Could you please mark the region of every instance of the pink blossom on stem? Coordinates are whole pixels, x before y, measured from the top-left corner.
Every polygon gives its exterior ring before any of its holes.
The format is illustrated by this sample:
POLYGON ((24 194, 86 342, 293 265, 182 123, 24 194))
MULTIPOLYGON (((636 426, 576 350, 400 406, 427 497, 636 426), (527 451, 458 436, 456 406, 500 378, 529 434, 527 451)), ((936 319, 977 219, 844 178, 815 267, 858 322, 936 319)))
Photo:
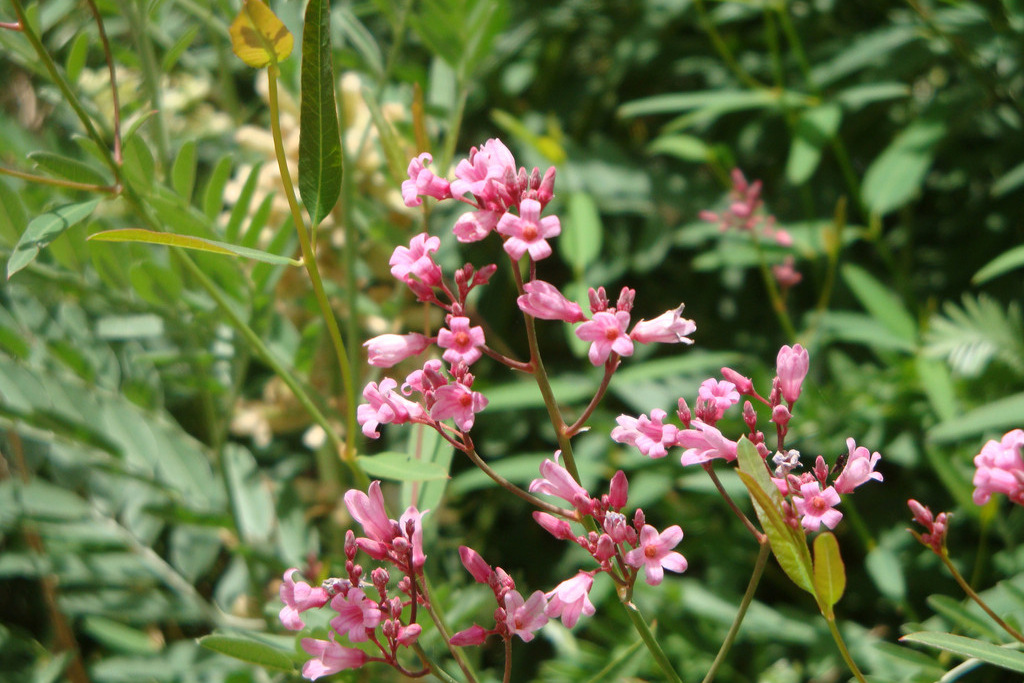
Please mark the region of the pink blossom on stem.
POLYGON ((313 587, 302 581, 294 581, 293 576, 298 571, 295 567, 285 572, 279 591, 280 598, 285 606, 279 613, 279 619, 288 630, 301 630, 305 625, 300 616, 301 612, 309 609, 322 607, 330 600, 330 596, 323 587, 313 587))
POLYGON ((533 199, 523 199, 519 206, 519 216, 506 212, 498 222, 497 231, 508 238, 504 243, 504 250, 515 260, 519 260, 528 251, 532 260, 538 261, 549 256, 552 250, 546 239, 560 234, 560 222, 556 216, 540 217, 541 206, 539 202, 533 199))
POLYGON ((535 591, 526 601, 518 591, 511 590, 504 596, 504 607, 506 615, 505 623, 509 636, 517 635, 525 642, 531 641, 535 636, 535 632, 545 625, 548 619, 545 614, 546 602, 545 594, 541 591, 535 591))
POLYGON ((734 385, 739 394, 744 395, 754 395, 753 385, 751 379, 741 375, 733 369, 726 367, 721 367, 721 373, 723 378, 734 385))
POLYGON ((412 551, 412 569, 418 573, 425 563, 425 557, 422 539, 422 516, 429 511, 419 512, 416 506, 409 506, 399 518, 398 526, 402 539, 407 541, 412 551))
POLYGON ((653 458, 660 458, 667 455, 667 448, 674 445, 679 431, 674 425, 662 423, 668 413, 659 409, 652 409, 650 419, 645 414, 635 418, 625 415, 621 415, 615 419, 619 425, 611 431, 611 437, 615 442, 630 444, 637 448, 643 455, 653 458))
POLYGON ((412 624, 405 626, 399 626, 396 635, 396 642, 407 647, 412 645, 418 638, 422 631, 422 627, 418 624, 412 624))
POLYGON ((314 658, 305 663, 302 670, 303 677, 312 680, 331 675, 343 670, 357 668, 366 663, 368 656, 361 650, 353 648, 344 647, 335 642, 332 635, 331 640, 321 640, 309 638, 303 638, 301 642, 303 649, 314 658))
POLYGON ((401 424, 423 417, 423 410, 421 406, 406 399, 394 392, 398 382, 390 378, 384 378, 379 384, 372 382, 364 388, 363 396, 369 403, 359 405, 357 409, 357 421, 361 425, 363 434, 369 438, 378 438, 380 435, 376 428, 381 424, 401 424))
POLYGON ((409 284, 414 275, 424 284, 430 286, 440 284, 442 277, 441 269, 433 260, 431 254, 440 248, 440 239, 435 236, 429 236, 424 232, 413 237, 408 248, 400 246, 395 249, 389 262, 392 276, 409 284))
POLYGON ((645 580, 650 585, 658 585, 663 581, 664 570, 683 573, 689 564, 681 554, 672 550, 683 539, 683 533, 679 525, 674 525, 659 533, 655 527, 645 524, 641 530, 638 547, 626 553, 624 560, 630 566, 645 569, 645 580))
POLYGON ((609 486, 609 493, 607 499, 607 504, 610 509, 620 509, 626 505, 628 494, 628 480, 625 474, 622 470, 618 470, 611 480, 609 486))
POLYGON ((338 594, 331 601, 331 608, 339 614, 330 621, 331 627, 336 633, 345 633, 352 643, 364 642, 368 640, 368 629, 371 633, 380 623, 382 618, 382 613, 376 602, 366 597, 362 589, 358 588, 351 588, 346 595, 338 594))
POLYGON ((925 527, 926 532, 922 534, 912 530, 911 531, 919 541, 928 546, 937 554, 942 555, 947 531, 949 513, 943 512, 934 517, 931 510, 914 499, 908 499, 908 505, 914 516, 915 521, 925 527))
POLYGON ((801 523, 804 528, 810 531, 817 531, 822 524, 832 530, 842 518, 842 513, 833 508, 840 503, 840 497, 833 486, 828 487, 823 492, 817 481, 803 483, 800 487, 801 496, 794 496, 793 501, 796 507, 796 512, 801 516, 801 523))
POLYGON ((686 449, 681 457, 681 465, 698 464, 721 458, 731 462, 736 459, 737 444, 723 436, 717 428, 693 418, 690 429, 680 430, 677 435, 676 444, 686 449))
POLYGON ((792 347, 786 345, 781 348, 777 357, 777 376, 779 380, 781 395, 790 404, 795 403, 800 395, 802 384, 807 374, 809 367, 809 356, 807 350, 797 343, 792 347))
POLYGON ((574 323, 586 320, 581 308, 578 304, 567 299, 555 286, 541 280, 534 280, 524 284, 524 294, 518 297, 517 302, 519 307, 523 312, 536 318, 548 320, 559 320, 569 323, 574 323))
POLYGON ((841 494, 851 493, 862 484, 872 479, 882 482, 883 478, 881 473, 874 471, 877 464, 882 457, 878 452, 870 453, 866 447, 857 447, 854 438, 848 438, 846 442, 848 447, 848 458, 845 466, 834 483, 836 491, 841 494))
POLYGON ((497 226, 500 219, 504 215, 503 211, 482 209, 477 211, 465 213, 458 218, 453 228, 453 232, 458 240, 463 243, 470 243, 482 240, 488 236, 497 226))
POLYGON ((432 156, 428 153, 422 153, 410 161, 408 168, 409 179, 403 182, 401 187, 404 203, 409 207, 421 206, 422 202, 418 195, 430 196, 440 200, 452 197, 450 186, 447 180, 439 177, 425 167, 432 162, 432 156))
POLYGON ((1016 429, 1005 434, 1000 441, 991 440, 986 443, 979 454, 974 459, 976 470, 973 482, 974 487, 973 500, 978 506, 987 503, 993 493, 1003 493, 1012 501, 1018 504, 1024 504, 1024 459, 1021 454, 1024 447, 1024 430, 1016 429))
POLYGON ((572 628, 577 622, 581 614, 592 616, 596 611, 588 596, 593 583, 593 573, 580 571, 575 577, 562 582, 551 591, 545 594, 548 601, 545 613, 549 618, 560 618, 565 628, 572 628))
POLYGON ((539 511, 534 511, 532 514, 535 521, 556 538, 562 540, 572 540, 576 537, 568 521, 554 517, 553 515, 539 511))
POLYGON ((370 484, 367 493, 354 489, 347 491, 344 496, 344 501, 347 508, 352 517, 361 524, 367 536, 372 540, 387 544, 391 542, 395 535, 395 528, 386 511, 380 481, 375 480, 370 484))
POLYGON ((417 333, 410 333, 405 335, 391 334, 380 335, 364 342, 363 346, 367 348, 368 362, 371 366, 380 367, 391 367, 408 358, 419 354, 429 346, 432 340, 424 335, 417 333))
POLYGON ((488 186, 491 180, 501 181, 510 173, 515 176, 516 163, 512 154, 499 139, 490 139, 479 148, 472 148, 468 157, 458 163, 455 172, 456 180, 451 183, 451 193, 457 197, 469 193, 482 199, 496 200, 494 189, 488 186))
MULTIPOLYGON (((794 258, 791 256, 787 256, 782 264, 777 264, 772 266, 772 273, 779 285, 783 290, 791 288, 802 281, 802 274, 794 268, 794 258)), ((788 235, 786 232, 780 231, 776 236, 788 235)))
POLYGON ((453 634, 449 641, 451 645, 462 647, 478 645, 482 644, 492 632, 485 629, 475 624, 468 628, 453 634))
POLYGON ((629 323, 629 313, 622 311, 601 311, 594 314, 593 319, 580 325, 574 332, 581 340, 592 342, 588 355, 592 365, 599 366, 605 363, 613 351, 621 356, 629 356, 633 354, 633 341, 626 335, 625 330, 629 323))
POLYGON ((466 546, 459 546, 459 552, 460 558, 464 566, 478 583, 487 584, 493 572, 492 568, 486 562, 476 551, 466 546))
POLYGON ((651 321, 641 320, 634 327, 629 336, 633 340, 642 344, 655 343, 679 343, 692 344, 693 340, 686 336, 697 330, 694 321, 680 317, 684 308, 681 303, 677 308, 666 312, 651 321))
POLYGON ((443 354, 444 360, 453 364, 461 361, 468 366, 480 358, 482 353, 478 347, 482 346, 486 343, 482 326, 471 327, 469 318, 460 316, 449 316, 448 324, 450 329, 439 329, 437 340, 438 346, 447 350, 443 354))
POLYGON ((480 412, 486 407, 488 400, 481 394, 472 390, 460 382, 454 382, 441 387, 434 391, 434 403, 430 410, 430 416, 436 420, 453 419, 456 425, 463 431, 470 431, 475 421, 475 414, 480 412))
POLYGON ((714 407, 715 415, 715 420, 720 419, 726 410, 740 401, 740 395, 733 383, 728 381, 721 381, 711 378, 703 381, 698 390, 698 400, 701 400, 714 407))
POLYGON ((578 510, 587 511, 592 507, 592 500, 589 494, 558 461, 562 451, 556 451, 554 460, 545 459, 540 465, 540 471, 542 478, 534 479, 529 486, 529 492, 534 493, 543 493, 561 498, 578 510))

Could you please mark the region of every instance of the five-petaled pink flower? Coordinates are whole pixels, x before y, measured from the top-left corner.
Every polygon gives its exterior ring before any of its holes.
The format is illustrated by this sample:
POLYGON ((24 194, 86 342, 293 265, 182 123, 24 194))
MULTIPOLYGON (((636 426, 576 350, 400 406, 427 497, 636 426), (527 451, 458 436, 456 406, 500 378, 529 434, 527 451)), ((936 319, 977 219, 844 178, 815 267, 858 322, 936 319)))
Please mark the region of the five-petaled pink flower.
POLYGON ((482 326, 471 327, 469 318, 461 316, 451 316, 448 322, 449 328, 438 330, 437 345, 446 350, 443 355, 443 359, 452 364, 459 362, 470 365, 480 358, 482 353, 478 347, 485 345, 485 338, 482 326))
POLYGON ((703 381, 698 390, 698 400, 706 402, 709 407, 713 407, 716 420, 720 419, 727 409, 740 401, 740 395, 733 383, 728 381, 721 381, 711 378, 703 381))
POLYGON ((676 444, 686 449, 681 456, 681 465, 686 465, 703 463, 719 458, 731 461, 736 459, 737 444, 723 436, 721 432, 715 427, 707 424, 698 419, 692 419, 690 429, 680 430, 677 435, 676 444))
POLYGON ((359 649, 344 647, 335 642, 332 634, 330 640, 321 640, 309 638, 303 638, 301 642, 303 649, 314 658, 305 663, 302 670, 303 677, 312 680, 333 674, 346 669, 358 668, 367 662, 368 657, 366 653, 359 649))
POLYGON ((977 469, 973 481, 974 486, 973 501, 979 505, 987 503, 993 493, 1003 493, 1012 501, 1018 504, 1024 504, 1024 459, 1021 454, 1024 450, 1024 430, 1016 429, 1005 434, 1000 441, 991 440, 986 443, 979 454, 973 459, 977 469))
POLYGON ((802 516, 801 521, 802 526, 809 531, 817 531, 822 524, 833 530, 844 514, 833 508, 840 503, 840 497, 834 487, 830 486, 823 491, 817 481, 804 482, 800 487, 801 496, 794 496, 793 500, 798 514, 802 516))
POLYGON ((619 310, 615 312, 607 311, 601 311, 595 314, 593 319, 580 325, 574 332, 581 340, 592 342, 588 355, 592 365, 599 366, 605 363, 613 351, 620 356, 631 356, 634 350, 633 341, 625 332, 630 317, 628 312, 619 310))
POLYGON ((429 236, 424 232, 413 237, 409 247, 400 246, 395 249, 389 262, 392 276, 409 284, 413 275, 426 285, 431 286, 439 284, 442 278, 441 268, 433 261, 431 254, 437 251, 440 246, 440 239, 435 236, 429 236))
POLYGON ((642 320, 638 322, 630 333, 631 339, 642 344, 655 343, 679 343, 692 344, 693 340, 686 336, 697 330, 694 321, 680 317, 684 307, 681 303, 677 308, 666 312, 651 321, 642 320))
POLYGON ((351 588, 346 595, 338 594, 331 601, 331 608, 339 614, 330 621, 331 628, 337 633, 345 633, 351 642, 356 643, 368 641, 368 629, 371 633, 382 620, 382 613, 377 603, 366 597, 363 590, 359 588, 351 588))
POLYGON ((611 437, 615 442, 630 444, 637 448, 641 454, 653 458, 660 458, 667 455, 667 448, 675 445, 679 429, 671 424, 665 425, 663 421, 667 414, 664 410, 652 409, 650 419, 645 414, 635 418, 625 415, 621 415, 615 419, 619 425, 611 430, 611 437))
POLYGON ((480 148, 472 148, 467 158, 460 161, 455 168, 456 181, 452 181, 450 188, 453 196, 458 197, 468 193, 485 200, 493 199, 494 189, 490 187, 491 181, 502 182, 509 175, 514 176, 516 172, 515 159, 509 149, 497 138, 487 140, 480 148))
POLYGON ((372 382, 364 388, 363 396, 369 403, 359 405, 357 409, 357 421, 361 425, 363 434, 370 438, 378 438, 380 435, 376 428, 381 424, 402 424, 412 419, 420 419, 423 415, 423 410, 421 406, 406 399, 394 392, 398 383, 392 378, 384 378, 379 384, 372 382))
POLYGON ((847 463, 839 476, 834 483, 836 491, 841 494, 845 494, 853 492, 855 488, 872 479, 883 482, 883 477, 881 473, 874 471, 877 464, 882 457, 878 452, 870 453, 866 447, 857 447, 855 440, 851 437, 847 439, 848 453, 847 463))
POLYGON ((511 590, 504 596, 504 607, 506 614, 505 622, 509 635, 517 635, 525 642, 531 641, 535 636, 535 632, 541 628, 548 620, 545 614, 546 602, 545 594, 541 591, 535 591, 526 601, 518 591, 511 590))
POLYGON ((795 403, 800 395, 803 382, 809 369, 809 356, 807 350, 797 343, 792 347, 786 345, 781 348, 777 357, 777 376, 779 380, 782 397, 790 404, 795 403))
POLYGON ((293 576, 298 571, 295 567, 286 571, 279 592, 280 598, 285 606, 279 613, 279 619, 288 630, 301 630, 305 625, 301 618, 300 613, 309 609, 323 607, 331 598, 327 591, 322 587, 313 587, 302 581, 294 581, 293 576))
POLYGON ((489 401, 481 394, 458 382, 453 382, 435 390, 433 394, 435 401, 430 410, 430 416, 436 420, 453 419, 457 426, 463 431, 468 431, 472 428, 475 421, 475 414, 482 411, 489 401))
POLYGON ((577 622, 581 614, 592 616, 595 612, 595 607, 591 602, 588 595, 593 583, 593 572, 580 571, 577 575, 572 578, 562 582, 551 591, 545 594, 548 601, 545 613, 550 618, 560 618, 565 627, 572 628, 577 622))
POLYGON ((497 231, 508 238, 504 243, 504 250, 515 260, 519 260, 528 251, 532 260, 538 261, 549 256, 552 250, 546 239, 560 234, 560 220, 555 216, 540 218, 541 204, 533 199, 524 199, 519 206, 519 216, 506 212, 498 222, 497 231))
POLYGON ((419 195, 429 196, 440 200, 453 197, 447 180, 441 178, 428 169, 426 165, 432 163, 432 156, 428 153, 423 153, 411 160, 408 166, 409 179, 403 182, 401 187, 404 203, 409 207, 421 206, 422 202, 419 195))
POLYGON ((684 572, 688 565, 686 559, 679 553, 672 550, 683 539, 683 532, 677 524, 669 527, 659 534, 655 527, 645 524, 640 532, 639 547, 629 551, 624 557, 625 562, 631 566, 645 569, 645 580, 650 585, 657 585, 662 582, 665 570, 676 572, 684 572))

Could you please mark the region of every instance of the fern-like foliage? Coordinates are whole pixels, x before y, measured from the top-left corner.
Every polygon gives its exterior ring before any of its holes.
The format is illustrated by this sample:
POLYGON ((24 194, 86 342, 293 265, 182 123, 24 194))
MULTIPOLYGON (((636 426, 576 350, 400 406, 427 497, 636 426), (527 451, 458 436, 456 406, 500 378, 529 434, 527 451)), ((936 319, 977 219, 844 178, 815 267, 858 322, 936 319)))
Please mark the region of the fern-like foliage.
POLYGON ((997 360, 1018 376, 1024 376, 1024 323, 1019 305, 1011 304, 1004 310, 999 302, 983 295, 975 298, 965 294, 962 307, 948 301, 943 308, 943 313, 934 316, 925 338, 925 354, 932 356, 946 358, 955 373, 969 377, 975 377, 981 374, 993 360, 997 360))

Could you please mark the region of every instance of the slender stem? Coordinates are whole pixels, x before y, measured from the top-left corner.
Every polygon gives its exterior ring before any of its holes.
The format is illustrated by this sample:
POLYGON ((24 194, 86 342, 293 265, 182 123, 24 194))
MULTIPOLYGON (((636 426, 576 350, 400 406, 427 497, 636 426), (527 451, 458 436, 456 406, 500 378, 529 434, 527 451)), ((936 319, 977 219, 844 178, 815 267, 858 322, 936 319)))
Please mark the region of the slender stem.
POLYGON ((129 7, 127 11, 130 27, 140 54, 143 79, 155 115, 153 119, 156 132, 157 151, 162 166, 166 171, 170 165, 169 151, 170 143, 167 130, 166 113, 162 105, 161 88, 160 83, 161 73, 146 26, 146 18, 143 14, 143 0, 128 0, 129 7))
POLYGON ((116 73, 109 41, 107 36, 102 18, 94 0, 86 0, 88 4, 96 22, 99 35, 107 64, 111 88, 113 111, 113 122, 114 148, 113 153, 115 161, 120 165, 123 161, 121 138, 121 116, 119 96, 117 85, 116 73))
POLYGON ((20 22, 0 22, 0 29, 4 29, 16 31, 21 31, 22 29, 20 22))
POLYGON ((420 658, 423 663, 429 670, 433 674, 446 683, 459 683, 456 679, 449 674, 435 662, 431 658, 417 641, 412 646, 412 648, 420 658))
POLYGON ((505 659, 503 679, 503 683, 510 683, 511 679, 512 665, 512 645, 511 636, 506 636, 504 639, 504 649, 505 659))
POLYGON ((742 83, 754 89, 763 90, 768 87, 758 81, 739 64, 712 21, 707 11, 703 0, 695 0, 694 5, 698 14, 698 20, 703 30, 708 34, 713 46, 727 66, 742 83))
POLYGON ((770 552, 770 545, 765 537, 761 542, 759 551, 750 580, 730 629, 702 683, 711 683, 725 659, 738 634, 739 629, 752 600, 763 574, 770 552))
MULTIPOLYGON (((268 66, 268 98, 270 110, 270 120, 278 165, 285 193, 297 231, 305 268, 310 278, 314 293, 333 345, 342 376, 343 384, 349 394, 354 386, 350 365, 336 316, 326 295, 307 228, 297 201, 285 154, 280 123, 277 84, 279 69, 275 63, 268 66)), ((359 487, 368 486, 368 479, 355 460, 354 436, 356 432, 355 406, 353 401, 347 401, 346 412, 346 444, 339 454, 351 471, 359 487)))
POLYGON ((476 452, 471 446, 464 451, 473 463, 500 486, 514 495, 543 511, 560 517, 573 519, 573 515, 565 510, 540 499, 510 482, 492 469, 476 452))
POLYGON ((830 631, 844 661, 851 672, 860 683, 867 683, 866 679, 852 658, 842 637, 838 628, 834 615, 829 615, 825 617, 830 631))
POLYGON ((465 658, 460 648, 451 644, 451 634, 444 621, 442 614, 434 608, 434 602, 430 596, 429 583, 425 573, 423 573, 420 589, 425 599, 425 608, 455 661, 466 677, 468 682, 473 683, 477 682, 477 677, 472 667, 465 658))
POLYGON ((942 561, 966 595, 979 605, 999 626, 1011 636, 1018 641, 1024 643, 1024 636, 998 616, 994 612, 987 604, 969 585, 950 560, 947 552, 944 547, 942 552, 939 556, 942 561))
POLYGON ((0 167, 0 175, 5 175, 25 180, 30 182, 65 188, 72 190, 80 190, 90 192, 95 192, 116 195, 121 189, 117 186, 104 186, 86 183, 82 183, 74 181, 37 175, 17 170, 0 167))
POLYGON ((72 108, 85 128, 89 136, 98 146, 103 156, 104 162, 110 167, 115 179, 115 183, 121 183, 120 167, 113 157, 105 141, 96 128, 72 89, 43 45, 40 38, 31 28, 27 19, 21 0, 11 0, 12 5, 23 33, 27 38, 49 74, 51 79, 61 92, 64 99, 72 108))
POLYGON ((711 463, 702 463, 702 467, 709 476, 716 488, 727 504, 753 535, 759 544, 764 545, 766 536, 756 528, 746 515, 741 511, 721 483, 715 472, 711 463))
POLYGON ((782 329, 789 339, 794 342, 797 340, 797 333, 790 317, 784 300, 779 290, 774 277, 767 263, 764 251, 756 234, 752 233, 752 239, 758 257, 759 267, 774 311, 782 329))
POLYGON ((565 429, 567 436, 572 436, 580 431, 600 402, 606 392, 612 377, 617 367, 617 364, 606 364, 605 368, 605 372, 600 385, 588 405, 578 419, 571 425, 565 429))
POLYGON ((682 680, 675 670, 650 628, 637 607, 632 601, 622 603, 630 620, 657 664, 664 674, 667 680, 673 683, 682 683, 682 680))

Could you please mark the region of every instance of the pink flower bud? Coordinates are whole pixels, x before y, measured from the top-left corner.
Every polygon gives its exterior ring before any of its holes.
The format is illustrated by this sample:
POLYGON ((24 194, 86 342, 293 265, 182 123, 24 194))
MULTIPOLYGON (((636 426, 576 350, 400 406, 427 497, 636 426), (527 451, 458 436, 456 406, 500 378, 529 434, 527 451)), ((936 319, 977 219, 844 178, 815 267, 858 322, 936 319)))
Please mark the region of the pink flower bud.
POLYGON ((790 411, 784 404, 779 404, 772 409, 772 421, 782 429, 786 429, 792 416, 790 411))
POLYGON ((638 322, 630 333, 630 337, 635 341, 645 344, 650 343, 679 343, 692 344, 693 340, 686 336, 696 331, 696 324, 691 320, 682 318, 683 304, 676 308, 666 312, 651 321, 642 320, 638 322))
POLYGON ((620 509, 626 505, 628 494, 628 481, 626 475, 622 470, 618 470, 611 480, 609 487, 608 506, 613 509, 620 509))
POLYGON ((807 374, 809 367, 809 354, 799 343, 791 348, 787 345, 780 349, 777 359, 777 376, 779 380, 782 397, 790 404, 795 403, 800 395, 802 384, 807 374))
POLYGON ((753 395, 754 391, 751 379, 744 376, 732 369, 727 367, 721 367, 721 373, 724 379, 732 383, 740 394, 745 395, 753 395))
POLYGON ((363 346, 367 348, 368 360, 369 364, 376 367, 391 367, 405 359, 419 354, 430 345, 431 339, 419 333, 411 333, 406 335, 386 334, 375 337, 365 342, 363 346))
POLYGON ((491 633, 478 625, 475 624, 469 628, 453 634, 449 641, 451 645, 462 647, 478 645, 482 644, 491 633))
POLYGON ((459 552, 460 558, 464 566, 478 583, 488 584, 493 570, 479 554, 474 550, 466 546, 459 546, 459 552))
POLYGON ((526 293, 517 299, 518 306, 523 312, 536 318, 548 320, 559 320, 569 323, 583 322, 586 318, 580 306, 564 297, 556 287, 544 281, 536 280, 524 284, 524 289, 526 293))
POLYGON ((534 520, 547 531, 555 537, 561 540, 571 540, 575 539, 575 535, 572 531, 570 524, 565 520, 559 519, 545 512, 535 511, 533 515, 534 520))

